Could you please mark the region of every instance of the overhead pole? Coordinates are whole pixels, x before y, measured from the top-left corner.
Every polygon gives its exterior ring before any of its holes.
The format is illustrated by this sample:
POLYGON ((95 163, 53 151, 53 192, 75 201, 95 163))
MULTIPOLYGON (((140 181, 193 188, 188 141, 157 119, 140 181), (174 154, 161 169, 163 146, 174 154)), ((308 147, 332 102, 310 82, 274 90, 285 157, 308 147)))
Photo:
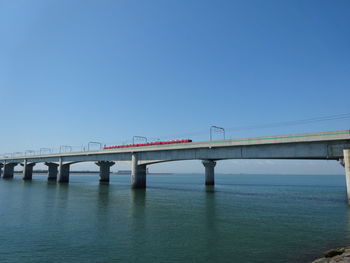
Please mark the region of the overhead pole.
POLYGON ((222 127, 217 126, 213 125, 210 127, 210 141, 212 141, 213 134, 213 130, 219 130, 223 132, 223 136, 225 141, 225 129, 222 127))
MULTIPOLYGON (((62 149, 69 149, 69 152, 72 152, 72 146, 66 145, 61 145, 60 148, 59 153, 62 153, 62 149)), ((67 152, 66 150, 65 152, 67 152)))
POLYGON ((88 151, 90 151, 90 145, 91 145, 95 144, 96 146, 96 144, 100 146, 99 147, 100 151, 102 148, 102 143, 93 141, 90 141, 88 144, 88 151))
POLYGON ((141 139, 145 140, 146 144, 147 142, 147 137, 141 136, 133 136, 133 137, 132 141, 134 145, 135 143, 135 139, 141 139))
POLYGON ((49 148, 40 148, 40 154, 41 156, 43 152, 47 152, 52 153, 52 150, 49 148))

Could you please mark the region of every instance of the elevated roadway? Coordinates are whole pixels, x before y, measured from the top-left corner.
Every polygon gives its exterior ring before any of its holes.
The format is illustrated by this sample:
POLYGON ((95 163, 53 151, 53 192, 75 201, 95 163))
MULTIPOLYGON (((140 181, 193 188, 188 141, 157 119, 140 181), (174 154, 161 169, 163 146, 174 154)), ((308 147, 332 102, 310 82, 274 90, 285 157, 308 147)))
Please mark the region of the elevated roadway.
POLYGON ((131 183, 133 188, 146 188, 146 166, 154 163, 185 160, 202 160, 205 170, 205 185, 214 185, 214 168, 217 161, 229 159, 283 159, 336 160, 345 166, 347 183, 348 196, 350 197, 350 130, 339 130, 326 132, 297 134, 248 138, 195 142, 190 143, 157 145, 137 147, 120 148, 104 150, 62 153, 18 156, 14 157, 0 158, 0 174, 4 178, 13 178, 14 167, 19 164, 23 166, 23 179, 31 181, 33 166, 38 163, 45 163, 48 167, 48 180, 54 180, 63 183, 69 181, 70 164, 82 162, 95 162, 100 168, 100 182, 109 182, 110 167, 117 162, 126 161, 131 162, 131 183))

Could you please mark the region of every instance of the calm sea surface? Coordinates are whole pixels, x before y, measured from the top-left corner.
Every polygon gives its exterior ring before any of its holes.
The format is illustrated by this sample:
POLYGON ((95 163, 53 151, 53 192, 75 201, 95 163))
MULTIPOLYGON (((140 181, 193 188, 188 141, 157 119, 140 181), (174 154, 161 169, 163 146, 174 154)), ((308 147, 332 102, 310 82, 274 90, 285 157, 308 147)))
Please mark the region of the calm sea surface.
POLYGON ((328 248, 350 243, 350 210, 345 200, 345 176, 302 175, 216 175, 216 187, 207 189, 203 184, 203 176, 194 174, 148 175, 148 188, 144 190, 130 190, 129 175, 112 175, 110 185, 98 185, 98 175, 83 175, 72 174, 70 185, 61 185, 54 183, 48 183, 44 175, 33 175, 33 182, 24 182, 19 174, 12 180, 0 179, 0 262, 191 262, 290 263, 307 262, 328 248))

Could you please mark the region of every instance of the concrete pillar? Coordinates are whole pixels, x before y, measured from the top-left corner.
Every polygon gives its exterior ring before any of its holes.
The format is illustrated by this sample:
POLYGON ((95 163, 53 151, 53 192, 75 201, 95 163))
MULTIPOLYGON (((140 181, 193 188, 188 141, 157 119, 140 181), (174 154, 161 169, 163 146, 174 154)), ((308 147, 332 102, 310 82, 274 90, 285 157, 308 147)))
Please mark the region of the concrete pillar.
POLYGON ((4 166, 3 177, 4 179, 8 179, 13 178, 14 172, 14 167, 19 163, 5 163, 4 166))
POLYGON ((68 183, 69 181, 70 164, 65 164, 63 163, 61 157, 60 159, 58 171, 58 182, 61 183, 68 183))
POLYGON ((33 168, 35 164, 36 163, 28 163, 26 159, 23 164, 21 164, 23 167, 23 180, 32 180, 33 168))
POLYGON ((100 167, 99 180, 102 183, 108 183, 110 179, 110 167, 114 165, 115 163, 116 162, 106 161, 99 161, 95 163, 100 167))
POLYGON ((0 179, 2 175, 2 169, 3 165, 4 164, 0 163, 0 179))
POLYGON ((216 164, 216 162, 212 160, 203 160, 202 162, 205 168, 205 185, 213 185, 215 184, 214 173, 214 168, 216 164))
POLYGON ((131 185, 133 189, 139 188, 138 189, 142 188, 146 188, 146 165, 138 165, 138 158, 136 153, 134 153, 132 154, 131 177, 131 185))
POLYGON ((59 165, 55 163, 45 162, 45 165, 49 166, 48 167, 48 181, 57 181, 58 169, 58 167, 59 165))
POLYGON ((344 158, 344 162, 346 178, 346 183, 347 193, 348 203, 350 206, 350 149, 344 149, 343 152, 344 158))

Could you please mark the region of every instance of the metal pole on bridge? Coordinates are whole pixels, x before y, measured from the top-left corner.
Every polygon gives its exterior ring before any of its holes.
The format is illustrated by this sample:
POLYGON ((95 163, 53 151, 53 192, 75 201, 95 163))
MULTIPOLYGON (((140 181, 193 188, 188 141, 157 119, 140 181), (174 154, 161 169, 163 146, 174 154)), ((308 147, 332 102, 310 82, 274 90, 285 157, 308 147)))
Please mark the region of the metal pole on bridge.
POLYGON ((147 137, 141 136, 133 136, 132 143, 135 144, 135 139, 144 139, 147 144, 147 137))
POLYGON ((52 150, 49 148, 40 148, 40 154, 41 156, 43 152, 47 152, 52 153, 52 150))
POLYGON ((100 151, 102 148, 102 143, 98 142, 97 142, 92 141, 88 143, 88 151, 90 151, 90 145, 93 144, 98 144, 99 146, 100 151))
POLYGON ((70 152, 72 152, 72 147, 68 145, 62 145, 61 144, 59 153, 62 153, 62 149, 69 149, 70 152))
POLYGON ((210 127, 210 141, 212 141, 212 137, 213 129, 220 130, 223 132, 223 136, 225 141, 225 129, 222 127, 220 127, 213 125, 210 127))

